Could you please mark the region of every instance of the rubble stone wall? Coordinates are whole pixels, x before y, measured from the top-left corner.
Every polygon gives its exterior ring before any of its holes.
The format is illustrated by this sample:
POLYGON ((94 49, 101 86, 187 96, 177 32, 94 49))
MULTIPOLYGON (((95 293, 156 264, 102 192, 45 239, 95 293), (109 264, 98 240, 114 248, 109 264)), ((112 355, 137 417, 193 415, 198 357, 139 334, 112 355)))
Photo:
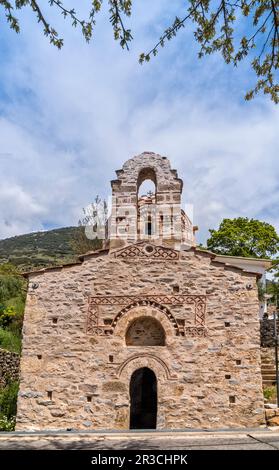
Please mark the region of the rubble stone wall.
MULTIPOLYGON (((262 319, 260 323, 261 339, 261 346, 265 348, 274 347, 275 343, 274 326, 274 320, 272 319, 264 319, 266 318, 262 319)), ((279 335, 279 320, 277 320, 277 335, 279 335)))
POLYGON ((19 376, 19 368, 20 358, 19 354, 0 349, 0 389, 6 386, 8 382, 18 380, 19 376))

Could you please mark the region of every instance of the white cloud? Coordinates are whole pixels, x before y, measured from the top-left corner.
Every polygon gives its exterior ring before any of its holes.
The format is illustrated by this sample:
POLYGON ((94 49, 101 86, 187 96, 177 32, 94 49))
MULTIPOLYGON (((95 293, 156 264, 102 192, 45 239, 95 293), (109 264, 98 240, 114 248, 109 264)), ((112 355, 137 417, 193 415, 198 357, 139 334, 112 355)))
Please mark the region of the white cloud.
POLYGON ((36 202, 31 194, 28 194, 24 189, 17 185, 1 186, 0 194, 1 220, 0 218, 1 234, 2 237, 9 236, 12 234, 24 233, 26 231, 30 231, 30 226, 35 222, 39 229, 41 226, 40 220, 44 215, 45 209, 36 202))
POLYGON ((200 227, 200 241, 206 237, 207 229, 217 225, 223 217, 243 216, 258 217, 274 224, 278 227, 279 173, 276 144, 278 131, 279 113, 275 106, 261 98, 251 103, 242 102, 249 81, 245 64, 240 70, 229 69, 216 55, 197 63, 191 35, 183 32, 149 64, 140 67, 137 62, 138 54, 152 45, 166 22, 169 2, 163 2, 162 22, 157 16, 161 2, 153 1, 147 17, 143 14, 134 16, 135 41, 129 54, 113 42, 111 31, 100 17, 95 40, 90 46, 86 45, 78 33, 65 25, 65 46, 61 52, 50 46, 36 24, 25 18, 25 31, 20 38, 7 31, 10 42, 9 56, 3 64, 0 79, 4 96, 1 105, 0 135, 1 139, 0 169, 6 188, 14 188, 13 194, 0 190, 0 237, 22 233, 48 226, 62 226, 76 223, 84 207, 98 194, 105 196, 110 192, 109 180, 114 178, 114 170, 120 167, 126 159, 145 150, 151 150, 168 156, 184 181, 184 200, 194 204, 195 221, 200 227), (10 225, 3 223, 14 206, 13 219, 10 225))

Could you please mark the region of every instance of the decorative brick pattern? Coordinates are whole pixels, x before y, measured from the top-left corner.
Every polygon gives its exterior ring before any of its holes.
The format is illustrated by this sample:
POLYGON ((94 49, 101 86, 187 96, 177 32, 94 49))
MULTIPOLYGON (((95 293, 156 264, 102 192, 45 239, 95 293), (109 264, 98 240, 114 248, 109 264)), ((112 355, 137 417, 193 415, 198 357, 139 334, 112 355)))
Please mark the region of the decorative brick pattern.
POLYGON ((170 248, 167 248, 144 243, 137 243, 139 244, 132 245, 125 248, 116 252, 115 255, 116 258, 131 258, 138 257, 143 258, 166 259, 175 260, 179 259, 179 252, 170 248))
POLYGON ((195 331, 199 337, 202 330, 195 328, 190 329, 183 326, 181 328, 178 324, 177 321, 168 308, 166 308, 166 305, 194 305, 195 311, 195 324, 199 326, 205 326, 206 300, 206 295, 164 295, 131 296, 97 296, 89 298, 89 303, 87 323, 87 334, 107 335, 112 334, 118 320, 127 312, 131 309, 137 306, 147 306, 159 309, 167 316, 175 329, 177 335, 187 336, 188 332, 191 336, 195 336, 195 331), (110 326, 105 325, 100 323, 98 305, 124 305, 125 307, 120 310, 112 321, 110 326))

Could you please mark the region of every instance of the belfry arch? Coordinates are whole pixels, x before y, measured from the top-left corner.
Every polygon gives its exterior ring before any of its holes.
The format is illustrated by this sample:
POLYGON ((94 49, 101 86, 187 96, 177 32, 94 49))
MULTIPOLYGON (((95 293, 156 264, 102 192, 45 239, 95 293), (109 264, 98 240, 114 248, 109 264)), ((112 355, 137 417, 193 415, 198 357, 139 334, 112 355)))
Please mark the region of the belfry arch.
POLYGON ((139 171, 137 179, 137 194, 139 190, 139 189, 143 182, 147 180, 151 180, 153 183, 155 187, 155 194, 157 191, 157 179, 156 172, 154 168, 149 166, 141 169, 139 171))
POLYGON ((152 239, 156 235, 157 229, 157 216, 156 212, 157 196, 157 181, 156 172, 153 167, 142 168, 139 172, 137 182, 137 205, 136 209, 137 215, 137 239, 152 239), (148 182, 150 188, 145 194, 141 194, 140 190, 144 185, 146 183, 148 188, 148 182))

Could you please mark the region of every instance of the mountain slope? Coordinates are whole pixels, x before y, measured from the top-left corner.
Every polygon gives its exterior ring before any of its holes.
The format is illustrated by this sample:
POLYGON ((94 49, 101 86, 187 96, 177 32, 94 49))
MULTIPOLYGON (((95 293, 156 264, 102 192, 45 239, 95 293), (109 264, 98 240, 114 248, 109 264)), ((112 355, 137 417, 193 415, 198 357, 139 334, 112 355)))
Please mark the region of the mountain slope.
POLYGON ((72 261, 76 258, 76 254, 72 245, 73 241, 82 229, 81 227, 67 227, 43 232, 36 232, 0 240, 0 263, 6 262, 10 262, 16 265, 23 270, 27 269, 67 263, 72 261))

